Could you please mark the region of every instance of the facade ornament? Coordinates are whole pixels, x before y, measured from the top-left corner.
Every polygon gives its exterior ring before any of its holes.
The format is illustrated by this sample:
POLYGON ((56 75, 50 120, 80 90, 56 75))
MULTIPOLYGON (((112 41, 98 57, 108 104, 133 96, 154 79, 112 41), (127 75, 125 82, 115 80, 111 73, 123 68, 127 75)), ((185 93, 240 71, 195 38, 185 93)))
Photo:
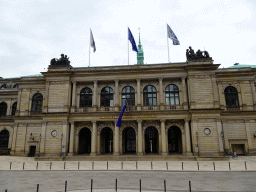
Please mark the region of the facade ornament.
POLYGON ((70 62, 68 57, 66 56, 68 55, 61 54, 61 58, 59 59, 53 58, 50 63, 51 66, 70 66, 70 62))
POLYGON ((210 57, 208 52, 206 51, 200 51, 200 49, 195 53, 193 49, 192 50, 191 46, 188 47, 190 48, 186 50, 186 53, 187 61, 212 61, 212 58, 210 57))

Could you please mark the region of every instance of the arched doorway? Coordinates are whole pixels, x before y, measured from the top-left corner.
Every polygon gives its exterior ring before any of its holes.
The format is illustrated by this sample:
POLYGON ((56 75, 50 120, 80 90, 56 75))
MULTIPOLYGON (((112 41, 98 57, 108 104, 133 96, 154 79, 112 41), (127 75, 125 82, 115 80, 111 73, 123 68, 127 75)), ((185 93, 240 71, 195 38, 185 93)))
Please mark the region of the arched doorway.
POLYGON ((78 153, 81 154, 89 154, 91 151, 91 132, 89 128, 83 128, 80 130, 79 137, 79 148, 78 153))
POLYGON ((148 127, 145 132, 145 153, 158 153, 158 132, 156 128, 154 127, 148 127))
POLYGON ((181 131, 178 126, 173 126, 169 128, 168 133, 168 150, 170 154, 173 153, 182 153, 182 146, 181 131))
POLYGON ((113 153, 113 132, 111 128, 107 127, 106 127, 101 130, 100 139, 101 153, 113 153))
POLYGON ((123 130, 123 145, 124 149, 123 147, 124 153, 132 154, 130 153, 136 153, 136 134, 134 128, 130 127, 128 127, 123 130))
POLYGON ((0 148, 8 148, 9 138, 9 134, 8 130, 2 130, 0 133, 0 148))

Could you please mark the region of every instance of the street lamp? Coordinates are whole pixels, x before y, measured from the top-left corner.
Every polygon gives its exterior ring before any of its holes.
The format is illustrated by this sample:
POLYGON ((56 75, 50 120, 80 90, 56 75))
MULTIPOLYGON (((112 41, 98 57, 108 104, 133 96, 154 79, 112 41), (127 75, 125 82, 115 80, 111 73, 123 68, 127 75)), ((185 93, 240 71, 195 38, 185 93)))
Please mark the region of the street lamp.
POLYGON ((200 157, 199 145, 198 141, 199 135, 197 131, 196 133, 197 141, 198 153, 198 157, 200 157))
POLYGON ((40 135, 39 138, 40 136, 39 146, 39 150, 38 157, 40 157, 40 149, 41 137, 41 133, 40 135))

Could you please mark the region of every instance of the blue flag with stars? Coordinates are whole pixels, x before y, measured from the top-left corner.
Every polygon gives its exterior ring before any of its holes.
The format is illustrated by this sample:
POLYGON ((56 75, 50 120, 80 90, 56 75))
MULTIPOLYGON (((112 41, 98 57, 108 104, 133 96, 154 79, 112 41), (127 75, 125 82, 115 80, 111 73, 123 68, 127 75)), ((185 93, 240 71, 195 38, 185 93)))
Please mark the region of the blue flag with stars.
POLYGON ((178 39, 172 30, 167 23, 167 34, 169 38, 173 40, 173 45, 180 45, 180 43, 178 39))
POLYGON ((129 28, 128 29, 128 40, 131 42, 132 46, 132 50, 138 52, 136 44, 133 36, 129 28))
POLYGON ((123 114, 126 108, 126 104, 125 104, 121 112, 120 113, 118 120, 116 124, 117 127, 121 127, 121 123, 123 114))

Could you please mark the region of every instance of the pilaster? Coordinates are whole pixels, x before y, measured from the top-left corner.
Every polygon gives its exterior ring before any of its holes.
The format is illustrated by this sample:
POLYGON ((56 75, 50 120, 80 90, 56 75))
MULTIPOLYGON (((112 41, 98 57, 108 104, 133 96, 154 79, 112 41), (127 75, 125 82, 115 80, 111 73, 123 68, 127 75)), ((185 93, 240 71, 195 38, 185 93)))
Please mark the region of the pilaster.
POLYGON ((97 110, 97 92, 98 86, 97 81, 94 81, 94 85, 93 98, 92 103, 93 107, 93 111, 96 112, 97 110))
POLYGON ((224 149, 223 140, 223 136, 224 136, 222 132, 222 126, 221 121, 220 119, 216 119, 217 129, 218 139, 219 143, 219 147, 220 155, 224 155, 224 149))
POLYGON ((114 100, 115 104, 115 111, 119 111, 119 80, 115 80, 115 96, 114 100))
POLYGON ((163 119, 159 121, 161 121, 161 130, 162 144, 162 155, 164 156, 168 155, 167 150, 166 137, 165 133, 166 135, 165 126, 165 120, 166 122, 165 118, 163 121, 163 119))
POLYGON ((141 83, 140 85, 141 80, 139 79, 137 79, 137 111, 141 111, 141 83))
POLYGON ((186 155, 192 156, 190 155, 192 155, 191 148, 190 134, 189 123, 190 119, 185 119, 185 129, 186 143, 186 155))
POLYGON ((250 129, 250 125, 249 120, 245 119, 244 122, 245 120, 245 125, 247 138, 248 146, 248 151, 249 153, 253 153, 254 152, 251 138, 250 129))
POLYGON ((142 156, 143 155, 142 146, 143 141, 142 132, 142 120, 137 120, 138 124, 138 150, 137 155, 142 156))
POLYGON ((68 156, 73 156, 74 154, 74 134, 75 130, 74 126, 74 122, 71 122, 71 126, 70 137, 70 143, 68 156))
POLYGON ((182 87, 183 101, 183 108, 184 110, 188 110, 188 104, 187 97, 187 93, 186 80, 185 82, 186 77, 182 77, 182 87))
POLYGON ((97 136, 97 123, 96 121, 92 121, 93 127, 92 133, 91 148, 91 154, 89 155, 94 156, 97 154, 96 150, 97 136))
POLYGON ((73 87, 72 98, 72 103, 71 112, 75 112, 76 110, 76 95, 77 97, 76 92, 77 92, 76 85, 76 81, 71 82, 73 83, 73 87))
POLYGON ((50 82, 46 82, 45 94, 44 99, 43 106, 44 104, 43 108, 43 112, 46 113, 48 112, 48 102, 49 88, 50 82))
POLYGON ((14 125, 13 138, 12 142, 12 146, 10 154, 13 155, 15 154, 16 143, 17 135, 18 124, 16 122, 14 125))
POLYGON ((46 131, 47 123, 48 122, 44 121, 42 123, 42 130, 41 135, 42 133, 41 137, 40 152, 40 153, 42 156, 45 152, 45 141, 46 131))
POLYGON ((116 126, 117 121, 114 121, 115 125, 114 141, 114 154, 112 155, 119 156, 120 155, 119 142, 119 130, 120 128, 116 126))
POLYGON ((160 102, 160 110, 164 110, 164 99, 163 84, 163 78, 159 78, 159 88, 160 102))

